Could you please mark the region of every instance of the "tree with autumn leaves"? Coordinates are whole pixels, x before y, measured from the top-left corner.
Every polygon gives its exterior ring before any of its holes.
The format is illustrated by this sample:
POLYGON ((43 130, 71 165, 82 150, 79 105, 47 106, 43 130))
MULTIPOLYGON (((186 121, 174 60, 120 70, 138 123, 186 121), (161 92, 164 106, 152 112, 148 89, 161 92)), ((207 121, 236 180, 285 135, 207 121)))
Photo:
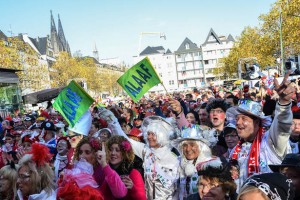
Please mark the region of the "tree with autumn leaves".
POLYGON ((280 49, 280 13, 282 13, 282 34, 284 50, 284 56, 286 60, 290 56, 296 55, 300 53, 300 0, 279 0, 273 4, 269 12, 260 16, 259 19, 261 22, 259 27, 245 27, 241 34, 237 39, 234 46, 231 50, 228 56, 221 60, 222 64, 219 71, 226 71, 227 77, 237 76, 238 66, 239 60, 245 58, 256 58, 256 61, 260 66, 263 69, 269 66, 275 66, 279 64, 275 61, 280 57, 281 50, 280 49))
POLYGON ((36 52, 27 44, 18 37, 10 37, 5 40, 0 40, 0 67, 10 69, 21 70, 17 72, 20 82, 20 88, 23 90, 29 88, 33 91, 37 91, 43 89, 49 88, 50 84, 47 62, 42 62, 39 58, 39 54, 36 52))
POLYGON ((50 70, 51 84, 52 87, 59 87, 66 86, 72 79, 76 80, 80 79, 84 80, 87 84, 89 92, 91 92, 93 96, 98 96, 102 92, 110 92, 111 95, 117 95, 121 91, 120 88, 116 83, 117 79, 120 77, 122 73, 118 73, 112 70, 106 68, 96 63, 94 58, 90 57, 71 57, 66 53, 62 51, 57 58, 55 63, 52 66, 50 70))

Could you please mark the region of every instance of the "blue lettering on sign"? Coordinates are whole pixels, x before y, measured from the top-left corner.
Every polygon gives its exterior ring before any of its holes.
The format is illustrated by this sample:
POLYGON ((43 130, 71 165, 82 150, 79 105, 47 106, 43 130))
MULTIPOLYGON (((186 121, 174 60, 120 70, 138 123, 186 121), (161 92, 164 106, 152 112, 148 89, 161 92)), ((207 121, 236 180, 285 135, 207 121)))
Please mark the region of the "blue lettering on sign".
POLYGON ((137 94, 140 93, 143 87, 143 85, 147 83, 147 79, 149 79, 153 76, 149 73, 149 69, 143 64, 142 63, 139 67, 144 71, 142 72, 141 70, 137 69, 136 72, 142 78, 136 77, 138 76, 132 75, 131 77, 135 82, 136 84, 134 85, 133 83, 129 81, 125 84, 125 88, 127 89, 130 94, 136 98, 137 94), (139 87, 136 87, 135 85, 139 85, 139 87))
POLYGON ((146 80, 151 78, 151 76, 149 76, 141 71, 140 70, 136 70, 137 73, 142 77, 145 82, 148 81, 146 80))
POLYGON ((82 100, 82 98, 75 92, 74 92, 69 88, 67 88, 66 95, 69 100, 63 100, 64 103, 62 109, 65 115, 71 122, 75 120, 76 115, 76 111, 80 105, 80 103, 82 100))
POLYGON ((148 75, 148 76, 152 77, 153 76, 149 73, 149 69, 145 67, 144 63, 143 65, 142 63, 139 67, 145 71, 148 75))

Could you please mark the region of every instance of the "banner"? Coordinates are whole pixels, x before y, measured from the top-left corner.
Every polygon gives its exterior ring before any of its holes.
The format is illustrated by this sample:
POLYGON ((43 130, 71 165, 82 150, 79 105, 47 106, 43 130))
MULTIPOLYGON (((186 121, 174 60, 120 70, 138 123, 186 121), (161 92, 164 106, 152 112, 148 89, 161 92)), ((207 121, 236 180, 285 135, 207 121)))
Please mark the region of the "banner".
POLYGON ((89 109, 90 105, 94 102, 94 99, 77 83, 73 80, 72 80, 66 88, 61 91, 53 104, 53 106, 65 119, 69 124, 70 127, 74 127, 75 124, 85 112, 89 109))
POLYGON ((135 102, 136 102, 150 89, 154 86, 160 83, 161 83, 161 81, 155 70, 152 65, 148 58, 147 57, 142 60, 133 66, 122 75, 117 81, 127 93, 133 100, 135 102))

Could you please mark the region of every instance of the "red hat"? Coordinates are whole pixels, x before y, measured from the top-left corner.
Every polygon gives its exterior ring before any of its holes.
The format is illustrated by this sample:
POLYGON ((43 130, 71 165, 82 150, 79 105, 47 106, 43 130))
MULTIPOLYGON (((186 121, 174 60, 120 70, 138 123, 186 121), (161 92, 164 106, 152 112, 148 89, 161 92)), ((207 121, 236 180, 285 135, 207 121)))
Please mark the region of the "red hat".
POLYGON ((99 121, 101 128, 107 128, 108 126, 108 124, 104 119, 100 118, 99 117, 99 121))
POLYGON ((49 113, 45 111, 41 111, 41 112, 40 116, 43 117, 47 118, 45 119, 50 119, 50 117, 49 113))
POLYGON ((139 129, 135 127, 131 129, 128 135, 133 136, 140 138, 142 137, 141 133, 143 132, 139 129))
POLYGON ((32 138, 31 140, 30 135, 27 135, 22 138, 22 143, 27 142, 32 144, 33 143, 36 141, 35 138, 32 138))

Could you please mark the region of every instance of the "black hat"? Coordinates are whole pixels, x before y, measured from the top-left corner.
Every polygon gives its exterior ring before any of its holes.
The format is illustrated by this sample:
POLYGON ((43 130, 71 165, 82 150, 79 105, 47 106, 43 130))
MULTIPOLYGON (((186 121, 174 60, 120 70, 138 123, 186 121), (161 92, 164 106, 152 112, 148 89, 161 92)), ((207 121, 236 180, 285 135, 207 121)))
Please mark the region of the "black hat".
POLYGON ((52 131, 56 131, 55 127, 53 123, 54 122, 46 121, 42 123, 41 126, 42 129, 52 131))
POLYGON ((24 121, 33 121, 31 122, 35 121, 35 117, 32 115, 26 115, 24 119, 24 121))
POLYGON ((204 176, 211 177, 215 177, 219 179, 224 182, 229 181, 233 181, 230 170, 231 170, 231 166, 229 162, 223 157, 217 157, 215 158, 214 158, 205 162, 198 163, 196 167, 199 176, 203 175, 204 176))
POLYGON ((292 200, 294 197, 294 188, 292 184, 292 180, 287 178, 287 177, 279 173, 263 173, 265 174, 254 175, 248 178, 244 183, 241 189, 242 191, 245 186, 253 186, 259 189, 260 190, 267 196, 271 199, 292 200))
POLYGON ((289 154, 287 154, 280 165, 269 165, 270 169, 274 172, 279 172, 279 169, 282 167, 292 167, 299 168, 300 171, 300 156, 299 154, 295 154, 291 153, 289 154))
POLYGON ((300 112, 298 111, 294 112, 293 113, 293 119, 300 119, 300 112))

